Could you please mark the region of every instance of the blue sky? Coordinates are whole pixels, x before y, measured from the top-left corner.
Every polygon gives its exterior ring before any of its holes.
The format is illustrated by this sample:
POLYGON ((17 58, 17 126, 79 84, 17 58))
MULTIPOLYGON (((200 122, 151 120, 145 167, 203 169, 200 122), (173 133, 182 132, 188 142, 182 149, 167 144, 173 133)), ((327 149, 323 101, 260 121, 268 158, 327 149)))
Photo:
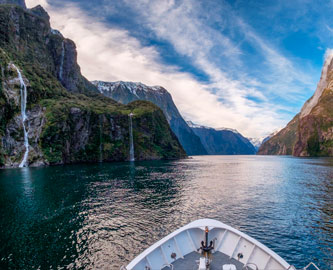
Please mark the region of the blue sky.
POLYGON ((149 85, 162 85, 171 93, 177 106, 184 117, 197 123, 215 127, 227 127, 237 129, 246 136, 255 137, 263 136, 285 125, 301 108, 303 104, 314 92, 319 79, 326 51, 332 47, 333 29, 333 1, 283 0, 266 1, 242 0, 238 1, 224 0, 135 0, 51 0, 27 0, 27 5, 31 7, 37 4, 44 6, 51 16, 52 27, 59 29, 65 36, 75 41, 78 49, 78 59, 84 75, 89 79, 136 81, 140 81, 149 85))

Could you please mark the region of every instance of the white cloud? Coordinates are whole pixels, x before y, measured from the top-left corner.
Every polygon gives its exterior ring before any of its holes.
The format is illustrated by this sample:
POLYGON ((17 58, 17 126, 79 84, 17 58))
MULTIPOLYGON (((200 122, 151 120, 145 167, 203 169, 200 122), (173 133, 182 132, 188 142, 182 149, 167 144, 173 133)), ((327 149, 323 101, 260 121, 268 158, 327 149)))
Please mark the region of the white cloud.
POLYGON ((27 7, 30 8, 34 7, 38 5, 42 5, 43 7, 47 7, 48 5, 47 0, 25 0, 27 7))
MULTIPOLYGON (((226 37, 211 30, 198 25, 198 21, 192 20, 190 15, 190 1, 184 1, 189 6, 175 6, 174 1, 150 1, 148 5, 154 12, 150 22, 154 31, 171 42, 179 53, 192 57, 193 61, 211 77, 211 83, 207 85, 200 82, 187 73, 178 71, 177 67, 167 66, 161 64, 159 52, 153 47, 144 47, 125 30, 111 28, 89 16, 73 4, 68 4, 59 9, 47 4, 46 0, 26 0, 28 8, 40 4, 49 12, 51 19, 51 25, 62 32, 64 36, 76 42, 78 53, 78 61, 84 75, 90 80, 100 80, 113 81, 117 80, 132 81, 140 81, 149 85, 162 85, 171 93, 178 108, 185 117, 198 123, 216 127, 228 127, 235 128, 246 136, 257 137, 267 134, 286 123, 287 119, 277 113, 278 109, 288 109, 270 103, 263 93, 254 87, 261 82, 244 77, 244 81, 253 86, 244 86, 241 80, 233 80, 224 72, 206 57, 213 44, 211 36, 215 34, 215 43, 217 40, 234 61, 239 61, 240 52, 235 44, 226 37), (259 104, 248 99, 248 94, 263 101, 259 104), (218 89, 214 94, 211 89, 218 89)), ((279 68, 291 70, 289 63, 273 50, 256 37, 251 37, 262 46, 275 64, 281 64, 279 68)), ((147 6, 142 4, 137 6, 143 12, 147 6)))

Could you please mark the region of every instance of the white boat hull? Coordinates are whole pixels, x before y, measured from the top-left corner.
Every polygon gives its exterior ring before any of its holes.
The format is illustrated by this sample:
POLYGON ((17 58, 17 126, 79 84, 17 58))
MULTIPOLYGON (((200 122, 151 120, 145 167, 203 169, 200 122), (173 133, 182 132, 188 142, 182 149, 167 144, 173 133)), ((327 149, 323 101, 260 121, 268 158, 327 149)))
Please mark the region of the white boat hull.
MULTIPOLYGON (((174 266, 175 270, 184 270, 185 265, 189 265, 186 259, 191 254, 197 253, 200 248, 201 243, 204 239, 206 225, 209 230, 209 241, 214 241, 213 261, 214 259, 214 254, 221 254, 225 258, 218 269, 222 270, 224 265, 231 264, 236 262, 237 268, 248 266, 248 269, 273 270, 287 270, 296 269, 270 249, 251 237, 221 222, 210 219, 199 219, 175 231, 162 239, 147 249, 126 266, 126 270, 151 270, 170 269, 174 266)), ((195 268, 197 262, 193 261, 193 267, 188 270, 198 269, 199 265, 195 268)))

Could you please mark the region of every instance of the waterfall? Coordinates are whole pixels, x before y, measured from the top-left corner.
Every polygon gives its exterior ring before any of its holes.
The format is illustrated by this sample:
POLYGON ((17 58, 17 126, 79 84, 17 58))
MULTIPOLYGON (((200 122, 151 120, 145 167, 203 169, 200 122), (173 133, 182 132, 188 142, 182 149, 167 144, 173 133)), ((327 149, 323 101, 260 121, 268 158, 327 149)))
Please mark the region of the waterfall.
POLYGON ((99 141, 100 139, 99 144, 99 161, 100 163, 103 162, 103 155, 102 151, 103 153, 102 142, 102 135, 103 129, 102 124, 103 126, 103 119, 101 114, 99 117, 99 137, 100 135, 99 141))
POLYGON ((20 86, 21 106, 21 115, 23 128, 24 134, 24 145, 26 149, 24 155, 23 159, 20 164, 19 167, 23 167, 27 165, 26 164, 29 152, 29 145, 27 128, 26 127, 25 122, 27 119, 26 113, 27 97, 27 88, 23 80, 22 75, 19 69, 14 65, 13 65, 15 68, 18 74, 18 77, 20 82, 20 86))
POLYGON ((130 113, 129 116, 129 124, 130 140, 130 160, 131 162, 135 161, 134 152, 133 134, 132 122, 132 118, 134 114, 132 113, 130 113))
POLYGON ((62 49, 60 62, 59 77, 60 81, 62 81, 63 77, 63 67, 64 61, 65 51, 64 42, 62 42, 62 49))

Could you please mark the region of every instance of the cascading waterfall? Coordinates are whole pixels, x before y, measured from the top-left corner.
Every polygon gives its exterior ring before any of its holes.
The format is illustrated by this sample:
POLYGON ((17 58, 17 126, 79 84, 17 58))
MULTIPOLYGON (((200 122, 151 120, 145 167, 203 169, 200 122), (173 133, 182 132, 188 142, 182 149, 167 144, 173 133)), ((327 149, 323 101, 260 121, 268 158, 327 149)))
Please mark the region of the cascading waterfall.
POLYGON ((102 128, 103 122, 103 118, 101 117, 104 117, 100 115, 99 118, 99 137, 100 135, 99 141, 100 139, 99 144, 99 162, 103 162, 103 155, 102 151, 103 153, 102 142, 102 136, 103 126, 102 128))
POLYGON ((130 160, 131 162, 135 161, 134 152, 133 134, 132 122, 132 118, 134 114, 132 113, 130 113, 129 116, 129 124, 130 140, 130 160))
POLYGON ((60 62, 59 77, 60 81, 62 81, 63 77, 63 67, 64 61, 65 51, 64 42, 62 42, 62 49, 60 62))
POLYGON ((26 127, 25 122, 27 118, 26 114, 27 96, 27 89, 26 84, 25 84, 20 71, 15 65, 13 65, 15 68, 18 74, 18 77, 20 82, 20 86, 21 106, 21 114, 22 122, 24 133, 24 145, 26 149, 24 155, 24 156, 19 166, 21 168, 25 166, 26 166, 26 164, 29 152, 29 145, 27 128, 26 127))

